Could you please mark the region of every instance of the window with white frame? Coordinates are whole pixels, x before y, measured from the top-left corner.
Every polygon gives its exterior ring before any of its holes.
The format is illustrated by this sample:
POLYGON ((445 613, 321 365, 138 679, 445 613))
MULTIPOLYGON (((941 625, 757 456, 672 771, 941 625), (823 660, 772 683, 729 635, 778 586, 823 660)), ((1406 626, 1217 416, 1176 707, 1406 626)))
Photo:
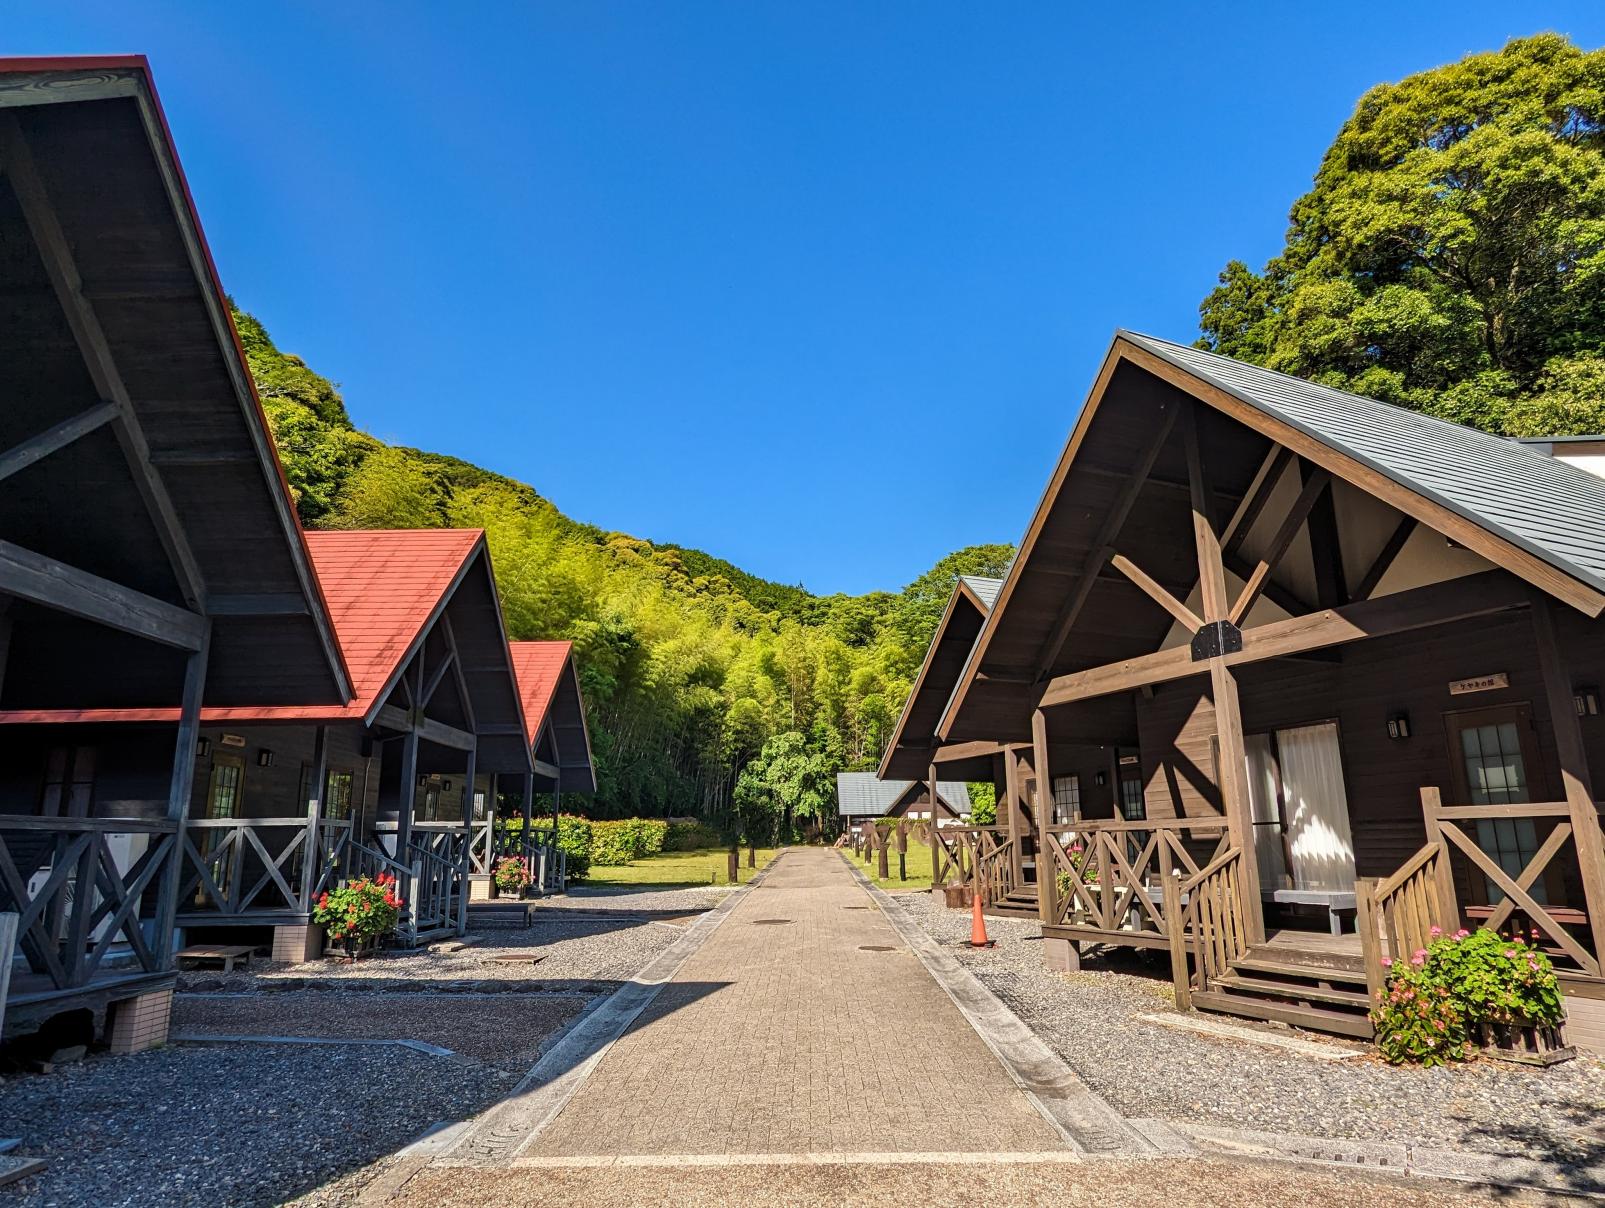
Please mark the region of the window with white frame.
POLYGON ((1066 824, 1080 817, 1081 803, 1079 777, 1075 775, 1054 777, 1052 781, 1053 795, 1052 823, 1057 824, 1066 824))

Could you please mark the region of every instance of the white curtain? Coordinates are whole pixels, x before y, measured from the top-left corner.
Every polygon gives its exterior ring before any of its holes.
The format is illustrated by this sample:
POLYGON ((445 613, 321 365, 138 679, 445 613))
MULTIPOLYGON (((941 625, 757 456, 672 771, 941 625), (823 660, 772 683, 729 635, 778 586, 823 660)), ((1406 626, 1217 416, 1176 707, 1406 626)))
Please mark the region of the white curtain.
POLYGON ((1294 889, 1352 891, 1355 877, 1354 852, 1347 807, 1336 724, 1326 723, 1276 732, 1287 814, 1287 842, 1291 858, 1294 889))

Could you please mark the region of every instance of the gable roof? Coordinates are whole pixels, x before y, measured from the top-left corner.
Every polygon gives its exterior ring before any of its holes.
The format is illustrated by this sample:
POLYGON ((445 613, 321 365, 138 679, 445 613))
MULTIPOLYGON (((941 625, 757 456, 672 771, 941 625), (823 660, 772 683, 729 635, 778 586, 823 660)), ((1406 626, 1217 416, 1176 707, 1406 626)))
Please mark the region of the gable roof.
POLYGON ((558 791, 592 793, 596 791, 595 772, 583 699, 569 641, 511 641, 509 648, 524 712, 527 741, 533 751, 538 746, 544 730, 553 735, 559 779, 558 791))
POLYGON ((965 660, 1001 588, 1003 580, 973 576, 959 576, 881 759, 877 774, 884 777, 899 772, 905 775, 924 773, 936 746, 935 726, 957 682, 965 660))
MULTIPOLYGON (((911 780, 881 780, 874 772, 842 772, 837 775, 839 814, 843 816, 873 815, 877 817, 886 816, 912 788, 920 788, 920 782, 911 780)), ((958 815, 967 812, 970 805, 967 786, 964 782, 937 781, 938 798, 958 815)))
MULTIPOLYGON (((213 617, 205 701, 231 704, 276 691, 278 700, 343 701, 350 686, 287 486, 146 60, 140 56, 0 59, 0 138, 10 162, 0 180, 0 297, 8 298, 4 322, 12 355, 0 375, 0 446, 98 412, 97 426, 8 478, 0 500, 0 531, 23 548, 213 617)), ((13 614, 25 628, 13 642, 7 690, 18 701, 61 702, 65 651, 95 642, 84 625, 13 614)), ((141 668, 129 665, 108 694, 73 693, 77 703, 140 699, 141 668)))
POLYGON ((1122 330, 1116 336, 1307 435, 1419 495, 1432 500, 1600 592, 1605 592, 1605 479, 1510 440, 1424 414, 1169 341, 1122 330))
MULTIPOLYGON (((333 720, 370 720, 473 559, 484 547, 483 530, 319 530, 306 534, 308 546, 351 677, 354 696, 342 705, 205 706, 202 721, 333 720)), ((178 710, 165 708, 13 711, 0 712, 0 722, 63 721, 176 721, 178 710)))

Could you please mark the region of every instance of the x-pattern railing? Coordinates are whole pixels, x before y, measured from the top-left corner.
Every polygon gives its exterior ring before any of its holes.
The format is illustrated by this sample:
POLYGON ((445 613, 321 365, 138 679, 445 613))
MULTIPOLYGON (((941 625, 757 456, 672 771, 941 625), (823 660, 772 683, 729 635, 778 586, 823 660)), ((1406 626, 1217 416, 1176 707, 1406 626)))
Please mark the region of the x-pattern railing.
POLYGON ((997 825, 937 826, 933 884, 960 884, 973 889, 979 880, 985 900, 995 903, 1018 888, 1014 872, 1014 855, 1018 840, 1010 837, 1006 826, 997 825))
POLYGON ((18 913, 17 944, 33 971, 47 975, 55 989, 66 990, 88 983, 110 950, 121 939, 142 971, 159 973, 162 963, 141 928, 140 905, 171 857, 176 836, 173 823, 128 819, 94 818, 52 818, 0 816, 0 910, 18 913), (120 870, 109 840, 116 835, 147 836, 147 845, 126 870, 120 870))
POLYGON ((1171 928, 1165 905, 1163 887, 1176 871, 1187 877, 1202 871, 1188 844, 1217 839, 1211 862, 1229 848, 1229 825, 1224 818, 1131 820, 1088 820, 1048 828, 1043 835, 1047 869, 1044 875, 1054 876, 1053 910, 1050 925, 1107 932, 1128 931, 1156 937, 1169 936, 1171 928))
POLYGON ((184 872, 179 891, 183 913, 212 912, 222 916, 239 916, 254 911, 307 911, 314 895, 327 887, 351 825, 347 821, 323 820, 319 827, 319 850, 314 861, 304 858, 310 829, 305 818, 196 819, 187 823, 183 844, 184 872))
POLYGON ((435 931, 456 927, 461 895, 466 892, 464 848, 470 841, 470 834, 460 827, 415 824, 409 847, 408 857, 412 865, 411 900, 408 904, 409 923, 413 938, 435 931))

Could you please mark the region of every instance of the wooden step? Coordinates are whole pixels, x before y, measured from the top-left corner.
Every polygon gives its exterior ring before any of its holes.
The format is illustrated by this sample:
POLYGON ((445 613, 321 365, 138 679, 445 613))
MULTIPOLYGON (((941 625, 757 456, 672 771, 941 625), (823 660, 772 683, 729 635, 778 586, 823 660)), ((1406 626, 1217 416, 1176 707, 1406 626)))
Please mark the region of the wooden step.
POLYGON ((1364 960, 1362 955, 1339 952, 1317 947, 1304 948, 1285 943, 1264 943, 1250 947, 1245 956, 1250 959, 1270 961, 1310 968, 1315 970, 1340 971, 1364 974, 1364 960))
POLYGON ((1210 991, 1193 993, 1190 998, 1195 1008, 1221 1013, 1284 1023, 1295 1027, 1370 1040, 1373 1033, 1369 1018, 1362 1014, 1273 1002, 1267 999, 1236 994, 1210 991))
POLYGON ((1328 966, 1311 965, 1299 962, 1252 955, 1232 962, 1232 967, 1236 970, 1252 974, 1261 974, 1283 978, 1299 978, 1362 986, 1366 985, 1365 971, 1328 966))
POLYGON ((1214 979, 1212 984, 1226 987, 1234 991, 1273 997, 1289 998, 1305 1002, 1315 1002, 1366 1010, 1370 1007, 1369 995, 1363 991, 1323 988, 1299 984, 1290 981, 1261 979, 1235 973, 1214 979))

